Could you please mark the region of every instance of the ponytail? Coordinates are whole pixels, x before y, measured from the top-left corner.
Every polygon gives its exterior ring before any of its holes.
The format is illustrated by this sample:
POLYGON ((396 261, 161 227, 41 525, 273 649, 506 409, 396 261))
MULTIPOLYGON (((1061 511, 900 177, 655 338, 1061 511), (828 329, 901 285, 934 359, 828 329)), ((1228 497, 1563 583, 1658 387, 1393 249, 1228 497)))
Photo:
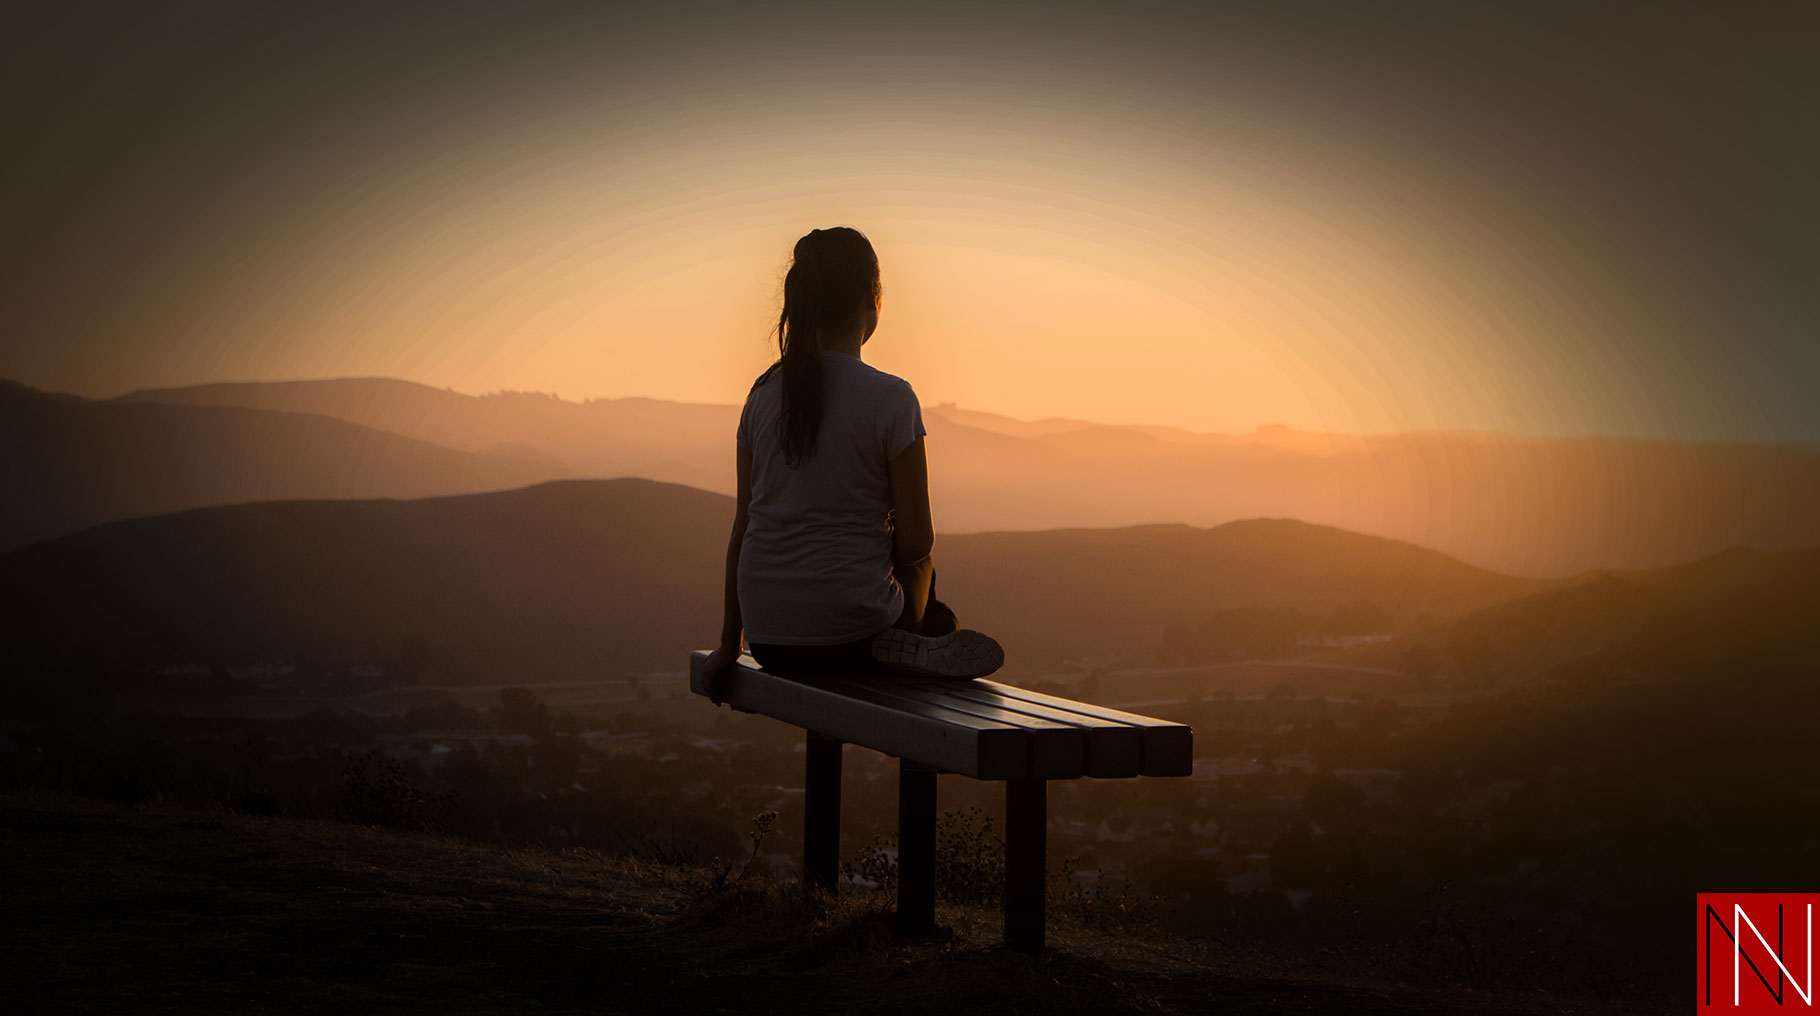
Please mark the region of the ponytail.
POLYGON ((777 431, 787 465, 794 469, 808 462, 815 453, 823 406, 821 339, 828 330, 845 325, 868 300, 875 304, 881 293, 876 255, 864 235, 846 226, 815 230, 799 239, 793 251, 793 262, 785 277, 783 305, 778 326, 782 386, 777 431))

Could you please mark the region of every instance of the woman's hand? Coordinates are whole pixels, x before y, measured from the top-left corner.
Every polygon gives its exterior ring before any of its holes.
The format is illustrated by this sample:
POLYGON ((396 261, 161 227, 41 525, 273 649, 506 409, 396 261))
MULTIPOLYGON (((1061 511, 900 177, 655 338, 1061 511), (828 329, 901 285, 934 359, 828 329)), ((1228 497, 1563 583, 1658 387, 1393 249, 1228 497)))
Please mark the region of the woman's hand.
POLYGON ((721 704, 724 678, 733 671, 740 654, 738 646, 730 647, 722 645, 711 653, 703 665, 702 672, 703 689, 710 701, 717 706, 721 704))

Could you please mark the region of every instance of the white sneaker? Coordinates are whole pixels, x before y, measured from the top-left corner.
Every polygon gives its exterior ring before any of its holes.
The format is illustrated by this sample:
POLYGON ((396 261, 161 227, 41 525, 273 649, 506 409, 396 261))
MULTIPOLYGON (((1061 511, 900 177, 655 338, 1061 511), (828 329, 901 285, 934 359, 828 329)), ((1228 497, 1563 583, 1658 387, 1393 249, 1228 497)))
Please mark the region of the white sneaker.
POLYGON ((994 639, 978 631, 963 629, 942 636, 924 636, 893 627, 885 629, 872 639, 871 654, 874 659, 896 670, 933 677, 971 679, 987 676, 1002 667, 1004 660, 1003 649, 994 639))

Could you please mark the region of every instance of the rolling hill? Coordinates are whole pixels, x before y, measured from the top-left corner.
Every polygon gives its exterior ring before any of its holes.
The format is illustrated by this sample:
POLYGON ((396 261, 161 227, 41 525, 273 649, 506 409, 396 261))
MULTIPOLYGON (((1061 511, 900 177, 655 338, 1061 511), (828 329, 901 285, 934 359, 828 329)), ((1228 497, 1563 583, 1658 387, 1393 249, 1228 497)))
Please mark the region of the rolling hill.
POLYGON ((258 408, 321 415, 465 451, 534 454, 563 465, 568 475, 606 478, 639 476, 730 493, 733 464, 732 438, 740 411, 738 406, 695 405, 643 398, 601 399, 578 404, 538 393, 504 392, 475 396, 390 378, 349 378, 325 380, 213 384, 137 391, 118 397, 115 402, 258 408))
POLYGON ((1398 629, 1422 627, 1550 587, 1554 583, 1508 576, 1470 566, 1441 553, 1404 543, 1286 519, 1250 519, 1206 529, 1174 524, 1116 528, 968 534, 941 537, 936 554, 939 596, 955 605, 963 624, 998 633, 1008 644, 1049 646, 1068 656, 1153 647, 1169 623, 1200 621, 1214 611, 1243 606, 1289 606, 1320 614, 1364 599, 1388 613, 1398 629))
POLYGON ((116 520, 209 505, 292 498, 413 497, 509 488, 568 475, 566 467, 513 456, 462 451, 328 417, 255 408, 93 401, 0 383, 0 476, 4 476, 9 494, 0 504, 0 550, 116 520))
MULTIPOLYGON (((242 662, 288 657, 382 662, 401 658, 408 640, 427 650, 438 679, 514 681, 596 677, 633 670, 680 668, 687 650, 709 646, 718 633, 724 547, 733 507, 728 497, 679 485, 624 479, 555 481, 515 490, 411 500, 286 501, 214 507, 109 524, 0 555, 0 652, 17 664, 242 662)), ((1546 583, 1497 575, 1406 544, 1285 520, 1256 520, 1207 530, 1182 525, 942 536, 936 548, 937 592, 969 626, 992 631, 1006 642, 1011 669, 1050 666, 1065 657, 1152 645, 1163 621, 1225 606, 1260 602, 1323 609, 1365 598, 1404 624, 1438 622, 1546 587, 1546 583)))
POLYGON ((723 557, 731 500, 681 486, 627 481, 559 481, 505 492, 412 500, 288 501, 216 507, 121 522, 24 548, 0 559, 9 602, 8 642, 25 658, 100 662, 258 660, 303 656, 332 660, 396 660, 408 639, 421 640, 442 673, 461 678, 512 680, 561 674, 591 676, 670 664, 716 630, 718 582, 712 571, 723 557))
POLYGON ((1677 567, 1624 574, 1601 574, 1585 581, 1500 603, 1404 638, 1403 644, 1424 643, 1439 653, 1476 653, 1485 676, 1552 675, 1570 680, 1717 678, 1744 688, 1793 681, 1816 693, 1814 647, 1820 639, 1820 548, 1772 553, 1735 549, 1677 567))

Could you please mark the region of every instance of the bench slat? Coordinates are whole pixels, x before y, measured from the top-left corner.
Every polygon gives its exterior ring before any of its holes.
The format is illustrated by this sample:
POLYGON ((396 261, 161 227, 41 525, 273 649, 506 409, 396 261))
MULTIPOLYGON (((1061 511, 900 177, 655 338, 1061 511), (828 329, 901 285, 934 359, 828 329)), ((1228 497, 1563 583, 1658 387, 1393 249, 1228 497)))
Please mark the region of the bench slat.
POLYGON ((1102 778, 1130 778, 1140 774, 1142 726, 1103 718, 1001 694, 974 681, 953 681, 915 676, 894 677, 887 679, 906 688, 914 688, 956 708, 972 712, 976 706, 1039 720, 1062 723, 1080 729, 1085 737, 1085 757, 1081 775, 1102 778))
POLYGON ((1025 731, 1030 740, 1030 776, 1045 779, 1074 779, 1086 774, 1087 731, 1077 724, 1055 720, 951 695, 943 695, 908 683, 898 676, 838 678, 844 684, 866 687, 880 694, 900 701, 935 707, 1017 727, 1025 731))
MULTIPOLYGON (((1030 775, 1030 742, 1027 733, 1018 727, 923 703, 912 703, 865 688, 834 681, 818 683, 808 679, 783 677, 763 671, 749 655, 743 655, 728 679, 721 699, 741 711, 758 713, 843 741, 980 779, 1010 779, 1030 775)), ((691 653, 691 690, 701 695, 701 668, 709 653, 698 651, 691 653)))
POLYGON ((1186 776, 1192 774, 1193 764, 1192 729, 1186 724, 1144 716, 980 679, 973 683, 1004 695, 1065 710, 1136 725, 1142 730, 1140 774, 1150 776, 1186 776))

